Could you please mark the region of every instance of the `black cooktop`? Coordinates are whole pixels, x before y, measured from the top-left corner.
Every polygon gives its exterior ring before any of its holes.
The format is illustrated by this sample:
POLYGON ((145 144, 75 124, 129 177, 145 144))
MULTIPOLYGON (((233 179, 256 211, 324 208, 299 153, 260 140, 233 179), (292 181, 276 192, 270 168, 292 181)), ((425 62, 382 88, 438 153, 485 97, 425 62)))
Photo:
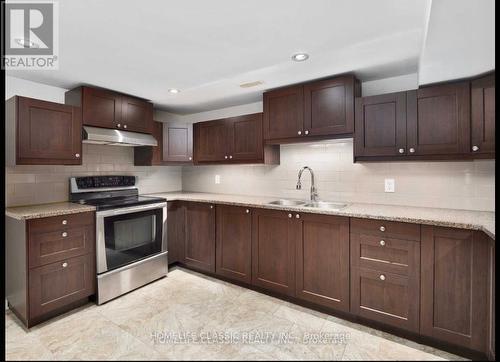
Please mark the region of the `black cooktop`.
POLYGON ((130 196, 128 197, 118 197, 98 199, 94 199, 80 200, 79 203, 84 204, 95 206, 98 211, 120 208, 142 205, 157 203, 166 201, 166 198, 143 196, 130 196))

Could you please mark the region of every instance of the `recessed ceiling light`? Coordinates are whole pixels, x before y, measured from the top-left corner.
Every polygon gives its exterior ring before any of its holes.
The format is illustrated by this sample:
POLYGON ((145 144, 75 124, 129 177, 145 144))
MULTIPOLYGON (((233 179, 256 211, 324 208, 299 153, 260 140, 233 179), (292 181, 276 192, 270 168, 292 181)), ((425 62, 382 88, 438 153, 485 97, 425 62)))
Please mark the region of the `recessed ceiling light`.
POLYGON ((301 62, 307 60, 309 57, 310 56, 306 53, 297 53, 292 56, 292 60, 297 62, 301 62))
POLYGON ((180 92, 180 90, 173 88, 169 89, 168 88, 168 92, 174 94, 176 94, 180 92))
POLYGON ((31 48, 39 48, 39 45, 36 43, 32 41, 28 40, 24 38, 15 38, 16 43, 24 47, 31 48))

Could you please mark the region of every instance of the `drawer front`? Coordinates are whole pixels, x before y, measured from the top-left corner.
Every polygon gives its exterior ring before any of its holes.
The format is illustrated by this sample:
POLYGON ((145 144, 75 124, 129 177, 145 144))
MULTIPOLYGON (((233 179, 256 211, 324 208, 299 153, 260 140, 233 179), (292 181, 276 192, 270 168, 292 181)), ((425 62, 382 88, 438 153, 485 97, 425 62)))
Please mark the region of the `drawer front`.
POLYGON ((90 254, 68 259, 63 262, 57 262, 29 270, 29 287, 30 319, 33 319, 77 301, 93 294, 95 289, 95 256, 90 254))
POLYGON ((389 238, 382 236, 365 234, 361 232, 351 234, 351 265, 358 267, 364 267, 407 276, 414 273, 419 261, 419 254, 420 242, 393 238, 389 238))
POLYGON ((382 220, 364 219, 351 218, 351 232, 361 232, 382 237, 389 237, 410 240, 420 241, 420 225, 418 224, 394 222, 382 220))
POLYGON ((95 225, 95 212, 82 212, 84 213, 79 213, 56 216, 36 219, 32 219, 28 221, 28 230, 29 236, 36 233, 40 233, 54 231, 63 231, 77 226, 90 225, 95 225))
POLYGON ((418 332, 419 328, 419 283, 418 278, 411 278, 396 274, 388 273, 384 271, 353 267, 351 271, 351 312, 361 317, 397 327, 403 329, 418 332))
POLYGON ((75 226, 61 230, 31 233, 29 240, 29 267, 31 268, 49 264, 55 262, 62 261, 69 258, 86 254, 93 253, 95 248, 95 229, 93 224, 87 225, 75 226))

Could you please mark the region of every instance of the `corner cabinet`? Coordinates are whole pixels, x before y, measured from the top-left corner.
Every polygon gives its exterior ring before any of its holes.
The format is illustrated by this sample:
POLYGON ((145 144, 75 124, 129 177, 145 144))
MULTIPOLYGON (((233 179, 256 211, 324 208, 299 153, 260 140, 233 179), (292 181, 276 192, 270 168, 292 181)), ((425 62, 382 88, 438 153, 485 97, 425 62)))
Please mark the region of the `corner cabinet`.
POLYGON ((85 86, 80 86, 65 93, 65 103, 71 105, 81 107, 82 111, 82 119, 83 125, 145 133, 151 133, 151 129, 153 120, 153 104, 143 99, 122 94, 109 90, 85 86))
POLYGON ((24 97, 16 96, 6 101, 6 165, 78 165, 82 163, 82 130, 81 108, 24 97))
POLYGON ((352 75, 345 75, 323 80, 315 81, 269 91, 264 94, 264 137, 267 144, 274 144, 304 142, 352 135, 354 131, 354 99, 361 94, 360 82, 352 75))
POLYGON ((279 164, 279 146, 264 145, 262 129, 262 113, 257 113, 246 115, 204 122, 194 123, 194 160, 196 164, 231 164, 252 163, 279 164))

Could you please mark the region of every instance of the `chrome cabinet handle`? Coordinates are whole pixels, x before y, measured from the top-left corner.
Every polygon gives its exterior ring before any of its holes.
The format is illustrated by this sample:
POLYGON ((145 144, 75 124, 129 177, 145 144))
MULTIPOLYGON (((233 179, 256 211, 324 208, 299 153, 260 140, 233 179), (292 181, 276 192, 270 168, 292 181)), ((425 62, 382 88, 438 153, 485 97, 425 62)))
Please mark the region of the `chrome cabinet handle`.
POLYGON ((288 218, 292 218, 292 214, 290 212, 288 215, 288 218))
POLYGON ((63 262, 62 265, 63 268, 65 268, 69 265, 68 264, 67 262, 63 262))
POLYGON ((301 135, 302 133, 302 131, 298 131, 298 135, 301 135))
POLYGON ((415 149, 414 148, 410 148, 409 151, 411 153, 415 153, 415 149))
POLYGON ((383 232, 387 229, 383 226, 380 226, 379 230, 383 232))
POLYGON ((301 217, 299 216, 301 215, 297 214, 294 216, 298 219, 301 217))
POLYGON ((227 154, 226 156, 224 156, 225 159, 229 159, 228 158, 227 154))
POLYGON ((192 157, 187 158, 190 160, 192 160, 192 157))
POLYGON ((62 235, 62 237, 67 237, 68 233, 67 235, 67 232, 63 232, 62 235))
POLYGON ((385 275, 381 274, 379 277, 380 280, 384 281, 386 279, 385 275))
POLYGON ((125 125, 122 127, 126 129, 127 127, 127 125, 125 125))
POLYGON ((80 156, 79 152, 78 154, 77 152, 75 155, 76 158, 79 158, 80 156))
POLYGON ((247 214, 251 212, 250 211, 249 209, 246 209, 246 212, 247 214))
POLYGON ((231 155, 228 157, 231 159, 234 157, 231 155))
POLYGON ((67 220, 62 220, 62 224, 65 225, 67 225, 67 220))
POLYGON ((405 149, 403 148, 399 148, 398 152, 401 154, 403 154, 405 151, 405 149))
POLYGON ((380 244, 381 246, 385 246, 386 244, 387 243, 383 240, 380 240, 380 244))
POLYGON ((306 129, 304 133, 306 134, 304 135, 306 135, 310 134, 309 133, 308 129, 307 131, 306 129))
POLYGON ((477 151, 479 150, 479 147, 475 145, 472 147, 472 151, 476 152, 477 151))
POLYGON ((121 128, 121 124, 119 122, 117 125, 118 128, 121 128))
POLYGON ((213 209, 214 206, 212 205, 210 205, 210 209, 213 209))

